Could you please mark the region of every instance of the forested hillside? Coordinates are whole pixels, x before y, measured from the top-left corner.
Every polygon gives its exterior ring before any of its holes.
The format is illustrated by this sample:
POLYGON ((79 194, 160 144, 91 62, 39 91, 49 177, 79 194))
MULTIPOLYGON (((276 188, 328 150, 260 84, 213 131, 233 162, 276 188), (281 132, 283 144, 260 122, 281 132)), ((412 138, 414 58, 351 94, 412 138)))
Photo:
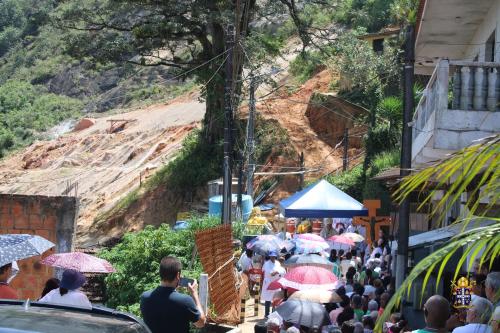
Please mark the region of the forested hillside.
MULTIPOLYGON (((131 106, 137 101, 145 101, 171 97, 177 93, 179 88, 168 81, 168 70, 160 67, 142 68, 125 63, 110 63, 104 64, 93 61, 89 58, 72 55, 69 48, 72 39, 80 33, 76 30, 66 29, 60 25, 54 15, 64 3, 53 0, 6 0, 0 2, 0 158, 8 151, 28 144, 46 130, 64 120, 78 117, 85 113, 106 111, 113 108, 131 106)), ((191 88, 193 84, 189 84, 180 90, 191 88)))

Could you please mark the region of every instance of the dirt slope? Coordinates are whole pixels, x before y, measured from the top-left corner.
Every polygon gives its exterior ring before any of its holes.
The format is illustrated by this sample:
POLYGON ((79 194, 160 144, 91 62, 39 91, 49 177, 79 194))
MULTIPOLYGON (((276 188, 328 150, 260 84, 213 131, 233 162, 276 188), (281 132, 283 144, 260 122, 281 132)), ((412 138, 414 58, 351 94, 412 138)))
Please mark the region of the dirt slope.
POLYGON ((94 240, 88 239, 88 231, 97 215, 111 208, 117 201, 139 185, 140 180, 168 161, 179 148, 184 137, 193 129, 198 126, 205 112, 205 106, 192 98, 187 101, 175 101, 168 104, 161 104, 128 113, 96 119, 95 125, 83 130, 66 134, 53 141, 38 142, 10 157, 0 161, 0 192, 45 195, 77 195, 80 199, 80 205, 77 230, 78 243, 89 243, 94 240), (107 133, 111 119, 126 119, 135 121, 128 123, 122 131, 112 134, 107 133))

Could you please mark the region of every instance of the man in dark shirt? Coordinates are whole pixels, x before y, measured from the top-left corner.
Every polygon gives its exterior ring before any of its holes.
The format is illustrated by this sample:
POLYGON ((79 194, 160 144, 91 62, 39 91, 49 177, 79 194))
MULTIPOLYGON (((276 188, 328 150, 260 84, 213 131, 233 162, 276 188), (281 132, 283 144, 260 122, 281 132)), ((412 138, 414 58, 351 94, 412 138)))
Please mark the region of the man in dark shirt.
POLYGON ((140 306, 142 315, 145 322, 153 333, 189 333, 190 323, 194 323, 195 327, 200 328, 204 326, 205 322, 205 317, 199 299, 196 280, 193 284, 187 285, 192 297, 180 293, 175 290, 179 283, 181 270, 181 263, 177 258, 168 256, 162 259, 160 266, 161 285, 155 289, 142 294, 140 306))

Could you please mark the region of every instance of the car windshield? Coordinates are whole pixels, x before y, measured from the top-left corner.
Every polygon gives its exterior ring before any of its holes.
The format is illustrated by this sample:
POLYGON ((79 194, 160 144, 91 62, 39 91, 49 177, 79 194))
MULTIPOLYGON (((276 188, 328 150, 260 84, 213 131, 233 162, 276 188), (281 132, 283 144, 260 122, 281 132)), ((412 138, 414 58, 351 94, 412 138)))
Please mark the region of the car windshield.
POLYGON ((51 333, 64 333, 68 332, 77 333, 148 333, 148 330, 138 323, 131 320, 116 317, 75 310, 39 307, 32 306, 26 310, 21 306, 5 305, 0 305, 0 332, 4 329, 13 329, 30 332, 51 333))

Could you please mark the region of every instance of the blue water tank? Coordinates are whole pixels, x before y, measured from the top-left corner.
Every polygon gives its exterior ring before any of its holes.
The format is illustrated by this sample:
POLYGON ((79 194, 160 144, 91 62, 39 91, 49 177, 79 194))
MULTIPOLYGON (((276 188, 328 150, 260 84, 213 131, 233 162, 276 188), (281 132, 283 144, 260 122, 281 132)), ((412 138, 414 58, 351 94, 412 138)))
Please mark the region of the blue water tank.
MULTIPOLYGON (((222 195, 218 195, 210 198, 209 201, 209 215, 216 216, 221 216, 222 212, 222 195)), ((245 222, 247 221, 253 208, 253 201, 251 196, 247 195, 242 195, 242 199, 243 221, 245 222)), ((232 207, 233 214, 236 210, 237 200, 237 194, 232 194, 232 207)))

